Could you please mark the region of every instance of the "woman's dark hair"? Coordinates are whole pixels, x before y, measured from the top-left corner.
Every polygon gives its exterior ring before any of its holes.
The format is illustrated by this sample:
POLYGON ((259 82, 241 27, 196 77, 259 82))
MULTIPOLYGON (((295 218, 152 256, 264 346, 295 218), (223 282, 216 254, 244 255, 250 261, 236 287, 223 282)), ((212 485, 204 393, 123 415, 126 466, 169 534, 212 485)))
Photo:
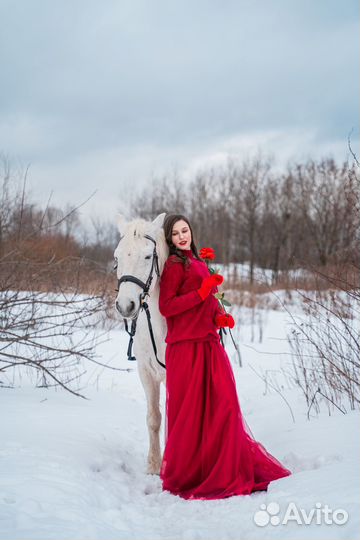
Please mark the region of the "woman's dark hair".
POLYGON ((182 254, 182 250, 175 247, 172 241, 172 233, 173 227, 176 222, 180 220, 184 220, 187 224, 191 232, 191 236, 192 240, 191 243, 190 248, 193 253, 195 258, 201 260, 198 254, 197 248, 194 239, 194 234, 190 223, 186 216, 179 214, 167 214, 164 220, 163 227, 166 241, 169 248, 169 258, 171 255, 175 255, 183 262, 184 266, 189 264, 189 260, 186 256, 182 254))

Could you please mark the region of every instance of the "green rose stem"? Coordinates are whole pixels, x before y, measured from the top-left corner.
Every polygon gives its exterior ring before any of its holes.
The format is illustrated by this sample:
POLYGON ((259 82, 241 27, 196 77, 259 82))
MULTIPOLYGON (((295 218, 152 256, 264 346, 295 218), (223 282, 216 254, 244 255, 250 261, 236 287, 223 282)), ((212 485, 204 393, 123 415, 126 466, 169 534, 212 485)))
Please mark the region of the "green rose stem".
MULTIPOLYGON (((221 292, 218 292, 213 295, 215 296, 222 307, 226 315, 227 313, 225 305, 226 306, 231 306, 231 303, 224 298, 225 294, 224 292, 220 293, 221 292)), ((235 342, 231 331, 230 327, 228 327, 229 332, 238 357, 239 366, 242 367, 242 363, 241 354, 239 348, 235 342)), ((209 263, 211 259, 204 258, 203 260, 205 261, 210 272, 210 274, 214 274, 219 273, 218 270, 213 268, 209 266, 209 263)), ((227 333, 225 329, 225 328, 220 329, 226 334, 227 333)))

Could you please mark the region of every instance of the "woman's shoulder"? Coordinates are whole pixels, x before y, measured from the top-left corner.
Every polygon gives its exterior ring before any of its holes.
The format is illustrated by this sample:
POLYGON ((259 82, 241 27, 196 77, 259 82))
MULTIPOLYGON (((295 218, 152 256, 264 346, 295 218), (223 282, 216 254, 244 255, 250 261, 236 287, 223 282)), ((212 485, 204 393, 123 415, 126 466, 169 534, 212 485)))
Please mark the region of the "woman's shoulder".
POLYGON ((180 258, 172 254, 166 259, 161 276, 161 285, 165 287, 165 283, 172 283, 182 281, 185 277, 185 271, 183 263, 180 258))
POLYGON ((177 268, 183 267, 184 265, 182 259, 175 254, 171 254, 167 259, 165 262, 164 268, 170 268, 174 266, 177 268))

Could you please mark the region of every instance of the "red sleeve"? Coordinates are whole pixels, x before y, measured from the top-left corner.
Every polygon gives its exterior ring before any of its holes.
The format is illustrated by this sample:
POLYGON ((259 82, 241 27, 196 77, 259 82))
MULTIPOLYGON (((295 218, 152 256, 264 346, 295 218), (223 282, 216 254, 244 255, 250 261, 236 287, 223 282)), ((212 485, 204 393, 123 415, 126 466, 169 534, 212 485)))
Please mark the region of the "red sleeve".
POLYGON ((180 286, 183 281, 185 272, 182 262, 172 262, 170 264, 168 258, 161 275, 160 283, 159 306, 159 310, 163 316, 168 317, 176 315, 190 309, 203 301, 196 289, 187 293, 180 295, 176 294, 180 286))

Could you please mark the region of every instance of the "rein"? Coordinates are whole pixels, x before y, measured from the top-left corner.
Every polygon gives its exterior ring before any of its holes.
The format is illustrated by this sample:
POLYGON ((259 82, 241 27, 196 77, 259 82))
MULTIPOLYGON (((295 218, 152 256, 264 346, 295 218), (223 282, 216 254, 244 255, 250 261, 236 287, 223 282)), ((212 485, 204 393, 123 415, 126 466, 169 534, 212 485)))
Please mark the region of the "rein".
MULTIPOLYGON (((152 328, 150 311, 148 304, 145 300, 146 296, 149 296, 149 290, 153 277, 154 268, 158 278, 160 275, 158 261, 158 257, 156 249, 156 241, 149 235, 144 235, 144 237, 152 241, 154 245, 151 270, 147 279, 146 283, 134 276, 130 275, 123 275, 118 281, 117 289, 114 290, 118 293, 121 282, 132 282, 140 286, 143 290, 140 296, 140 300, 141 310, 145 309, 147 318, 149 331, 156 359, 159 364, 166 370, 166 365, 159 360, 157 356, 157 349, 152 328)), ((128 360, 135 361, 136 357, 132 355, 132 349, 133 341, 136 331, 137 320, 139 312, 136 317, 137 318, 132 319, 131 325, 131 329, 129 332, 127 319, 124 317, 125 328, 130 337, 129 345, 127 350, 128 360)))

